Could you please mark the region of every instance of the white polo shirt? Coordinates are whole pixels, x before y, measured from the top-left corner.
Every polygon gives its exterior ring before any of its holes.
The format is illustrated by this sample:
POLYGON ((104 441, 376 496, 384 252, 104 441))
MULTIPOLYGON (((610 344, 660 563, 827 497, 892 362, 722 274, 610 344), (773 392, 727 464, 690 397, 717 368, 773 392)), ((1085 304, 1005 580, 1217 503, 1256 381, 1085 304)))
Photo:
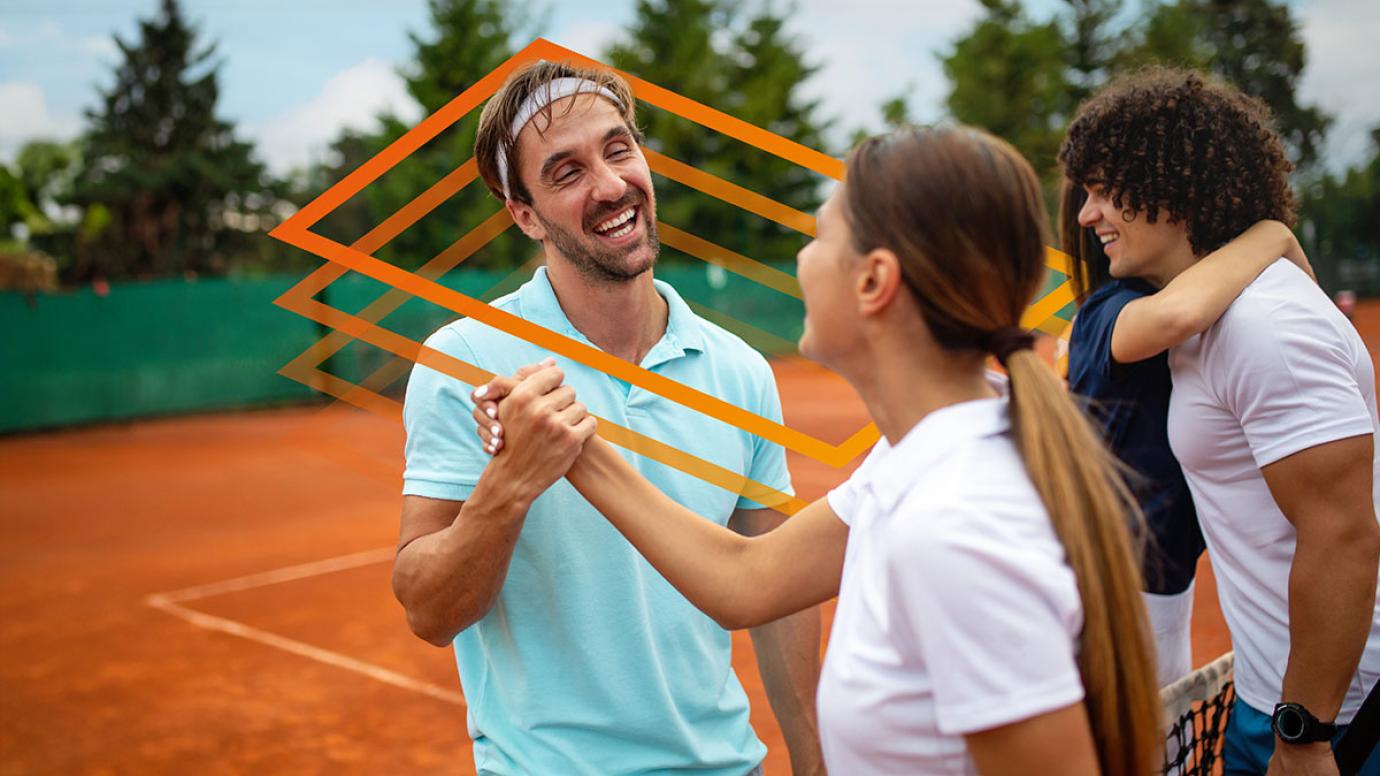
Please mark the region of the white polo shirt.
POLYGON ((1008 724, 1073 704, 1085 696, 1075 658, 1083 611, 1073 572, 1010 436, 1006 399, 964 402, 929 414, 893 448, 883 439, 851 478, 827 496, 832 509, 850 528, 837 608, 817 696, 822 746, 829 771, 842 774, 966 774, 975 772, 962 735, 1008 724))
MULTIPOLYGON (((1375 433, 1380 424, 1377 420, 1374 367, 1364 342, 1323 291, 1293 264, 1283 258, 1265 270, 1209 329, 1170 351, 1173 384, 1168 427, 1171 446, 1186 475, 1210 553, 1222 609, 1235 649, 1235 683, 1239 698, 1256 710, 1269 713, 1281 698, 1283 677, 1289 657, 1288 579, 1296 548, 1296 531, 1277 506, 1259 469, 1293 454, 1332 441, 1375 433)), ((1337 721, 1344 723, 1354 715, 1367 690, 1380 676, 1380 609, 1378 605, 1361 664, 1348 689, 1337 721)))

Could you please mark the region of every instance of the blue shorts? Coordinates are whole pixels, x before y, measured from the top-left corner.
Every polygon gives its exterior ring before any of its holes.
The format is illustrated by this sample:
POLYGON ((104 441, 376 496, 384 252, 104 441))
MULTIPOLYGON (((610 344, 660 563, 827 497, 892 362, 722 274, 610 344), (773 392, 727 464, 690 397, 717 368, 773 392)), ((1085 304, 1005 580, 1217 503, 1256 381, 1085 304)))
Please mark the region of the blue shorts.
MULTIPOLYGON (((1264 776, 1275 747, 1275 738, 1271 728, 1270 715, 1257 710, 1238 699, 1234 702, 1224 740, 1223 756, 1226 776, 1264 776)), ((1373 752, 1359 772, 1359 776, 1380 776, 1380 748, 1373 752)), ((1345 725, 1339 729, 1333 740, 1333 746, 1345 731, 1345 725)))

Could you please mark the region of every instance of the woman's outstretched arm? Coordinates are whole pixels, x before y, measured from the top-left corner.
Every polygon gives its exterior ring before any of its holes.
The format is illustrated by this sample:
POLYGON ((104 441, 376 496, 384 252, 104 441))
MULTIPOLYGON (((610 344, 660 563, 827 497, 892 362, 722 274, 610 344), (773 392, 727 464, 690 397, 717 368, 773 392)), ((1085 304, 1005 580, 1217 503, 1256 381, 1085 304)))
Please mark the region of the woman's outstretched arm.
MULTIPOLYGON (((770 622, 838 595, 848 528, 823 499, 806 507, 775 529, 754 537, 746 537, 684 508, 651 484, 610 444, 597 436, 591 438, 565 478, 628 539, 673 586, 726 629, 740 629, 770 622)), ((502 400, 519 381, 501 376, 478 391, 475 413, 479 434, 487 448, 502 456, 506 426, 522 423, 525 429, 542 427, 526 415, 543 411, 541 404, 510 405, 502 400)), ((529 444, 540 443, 529 431, 521 436, 529 444)))

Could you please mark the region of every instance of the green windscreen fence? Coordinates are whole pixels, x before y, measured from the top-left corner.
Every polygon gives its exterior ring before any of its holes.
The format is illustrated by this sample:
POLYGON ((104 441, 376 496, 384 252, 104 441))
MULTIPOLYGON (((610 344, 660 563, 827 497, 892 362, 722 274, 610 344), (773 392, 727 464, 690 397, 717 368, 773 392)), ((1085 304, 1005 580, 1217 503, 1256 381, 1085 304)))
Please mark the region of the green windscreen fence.
POLYGON ((272 301, 298 279, 285 277, 260 280, 207 279, 194 281, 170 280, 114 284, 103 297, 86 288, 32 297, 10 292, 0 293, 0 432, 209 409, 258 405, 311 398, 312 391, 277 374, 276 369, 319 337, 317 325, 274 306, 272 301))
MULTIPOLYGON (((301 277, 275 276, 256 279, 167 280, 113 284, 105 296, 86 288, 29 298, 19 293, 0 292, 0 433, 184 412, 240 408, 312 400, 316 392, 277 373, 280 368, 326 334, 325 328, 272 303, 301 277)), ((805 313, 800 298, 709 264, 663 260, 656 276, 672 285, 699 315, 734 333, 768 356, 793 356, 805 313)), ((405 381, 406 369, 397 370, 396 357, 362 342, 353 342, 320 365, 322 371, 398 396, 405 381), (385 375, 384 384, 368 383, 375 374, 385 375)), ((423 299, 408 299, 377 324, 418 342, 458 315, 423 299)), ((509 272, 475 267, 449 273, 441 284, 487 302, 512 291, 530 276, 530 271, 509 272)), ((333 283, 317 299, 354 315, 388 292, 387 286, 351 272, 333 283)), ((783 275, 794 274, 792 263, 772 265, 783 275)), ((1050 288, 1063 278, 1050 277, 1050 288)), ((1072 306, 1059 314, 1067 319, 1072 306)))

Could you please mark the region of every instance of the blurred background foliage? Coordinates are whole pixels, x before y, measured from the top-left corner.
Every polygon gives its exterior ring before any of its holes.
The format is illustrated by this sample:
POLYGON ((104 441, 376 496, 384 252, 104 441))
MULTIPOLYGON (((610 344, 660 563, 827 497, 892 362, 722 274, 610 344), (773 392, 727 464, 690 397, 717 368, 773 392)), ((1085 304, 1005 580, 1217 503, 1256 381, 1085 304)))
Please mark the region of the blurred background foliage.
MULTIPOLYGON (((271 175, 233 125, 216 114, 220 64, 215 47, 185 18, 176 0, 166 0, 130 40, 114 36, 120 59, 86 111, 84 131, 74 142, 32 141, 0 173, 0 286, 38 292, 65 285, 166 277, 249 276, 306 271, 320 261, 266 237, 265 232, 406 132, 410 125, 394 114, 381 114, 375 131, 342 130, 322 161, 284 175, 271 175)), ((1051 18, 1034 19, 1018 0, 982 0, 984 14, 941 53, 949 117, 986 128, 1010 141, 1034 163, 1052 203, 1059 176, 1053 161, 1065 126, 1080 102, 1117 72, 1153 62, 1190 66, 1219 74, 1270 104, 1297 168, 1294 181, 1302 202, 1299 233, 1326 287, 1380 295, 1380 126, 1366 160, 1346 170, 1329 171, 1318 157, 1332 119, 1316 106, 1300 104, 1297 89, 1308 55, 1288 5, 1272 0, 1177 0, 1128 5, 1121 0, 1067 0, 1051 18)), ((808 146, 842 157, 847 147, 830 147, 829 137, 848 137, 856 119, 827 115, 802 87, 820 66, 790 27, 790 9, 717 0, 638 0, 634 21, 599 58, 625 71, 808 146)), ((401 71, 410 95, 429 115, 543 32, 540 7, 496 0, 430 0, 428 27, 410 32, 413 55, 401 71)), ((645 104, 639 114, 652 149, 809 213, 828 189, 822 176, 645 104)), ((346 243, 361 236, 471 156, 477 110, 330 215, 315 228, 346 243)), ((789 263, 804 237, 658 176, 659 216, 670 224, 758 260, 789 263)), ((500 206, 476 183, 383 248, 380 257, 410 269, 425 263, 500 206)), ((533 247, 511 230, 486 249, 488 266, 515 268, 532 259, 533 247)), ((904 92, 879 106, 888 126, 911 121, 904 92)), ((686 259, 669 249, 664 262, 686 259)))

